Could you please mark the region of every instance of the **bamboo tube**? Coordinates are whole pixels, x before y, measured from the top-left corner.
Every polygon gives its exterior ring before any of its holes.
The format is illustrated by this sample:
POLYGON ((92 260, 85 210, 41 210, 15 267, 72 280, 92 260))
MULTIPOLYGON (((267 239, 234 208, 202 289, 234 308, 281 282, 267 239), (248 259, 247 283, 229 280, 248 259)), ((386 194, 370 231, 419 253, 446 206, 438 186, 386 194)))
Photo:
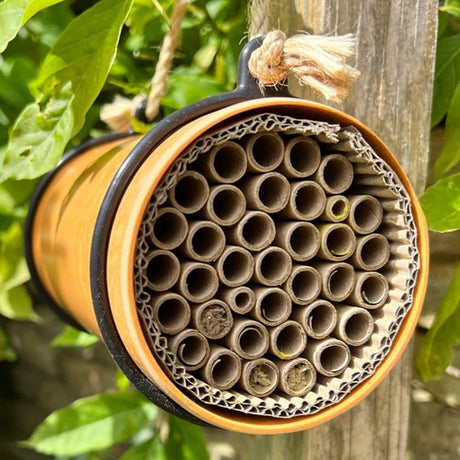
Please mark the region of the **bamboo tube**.
POLYGON ((276 229, 273 219, 266 213, 258 211, 248 211, 236 226, 231 228, 227 232, 227 238, 229 242, 242 246, 251 251, 259 251, 270 245, 275 237, 276 229))
POLYGON ((322 215, 320 216, 321 220, 335 223, 340 222, 344 220, 348 217, 350 210, 350 204, 348 198, 342 195, 333 195, 327 197, 325 209, 322 215))
POLYGON ((222 185, 211 186, 210 191, 209 198, 200 214, 220 226, 228 226, 236 224, 242 217, 246 210, 246 200, 242 192, 235 186, 227 184, 220 184, 222 185))
POLYGON ((294 303, 301 305, 307 305, 316 299, 319 295, 321 291, 321 278, 317 270, 312 267, 304 265, 295 265, 288 279, 283 286, 285 291, 286 291, 294 303))
POLYGON ((372 271, 378 270, 388 263, 391 254, 390 251, 390 246, 388 241, 384 235, 374 233, 357 238, 357 243, 355 251, 350 260, 352 264, 358 268, 365 270, 372 271))
POLYGON ((337 376, 343 372, 347 367, 351 358, 351 354, 347 345, 343 342, 337 339, 331 338, 320 340, 310 340, 306 348, 304 355, 316 368, 317 372, 327 377, 332 377, 337 376))
POLYGON ((294 396, 301 397, 307 394, 315 385, 317 373, 313 365, 305 357, 298 357, 289 361, 279 360, 274 361, 279 370, 279 379, 278 388, 289 396, 294 396))
POLYGON ((199 369, 207 362, 210 352, 210 347, 206 338, 199 332, 193 329, 186 329, 176 335, 168 338, 168 348, 176 357, 179 362, 185 369, 190 371, 199 369))
POLYGON ((189 323, 191 316, 190 306, 184 297, 171 292, 161 294, 152 296, 151 303, 153 311, 153 320, 162 333, 172 335, 180 332, 186 328, 189 323))
POLYGON ((163 250, 154 250, 147 256, 147 265, 145 273, 147 281, 147 287, 159 292, 168 290, 176 283, 179 277, 180 269, 180 264, 178 259, 172 252, 163 250))
POLYGON ((247 138, 245 145, 248 162, 248 170, 255 172, 268 172, 277 168, 283 160, 284 148, 284 142, 278 134, 270 132, 260 132, 247 138))
POLYGON ((311 263, 317 269, 321 276, 322 280, 322 287, 321 292, 322 296, 332 301, 339 302, 343 301, 350 295, 354 288, 355 282, 355 273, 353 268, 350 264, 342 262, 333 263, 327 262, 318 262, 311 263))
POLYGON ((209 196, 209 187, 206 178, 201 174, 197 172, 189 170, 182 174, 178 179, 176 183, 169 193, 169 198, 173 207, 186 214, 197 212, 204 206, 209 196))
POLYGON ((318 143, 309 137, 303 136, 298 136, 293 138, 286 143, 283 159, 280 169, 284 174, 286 176, 292 178, 305 178, 315 173, 319 166, 321 158, 321 152, 318 143))
POLYGON ((350 346, 357 346, 364 345, 370 338, 374 330, 374 321, 370 313, 363 308, 341 305, 343 306, 337 306, 337 324, 334 330, 334 335, 350 346))
POLYGON ((337 320, 337 313, 333 304, 326 300, 318 299, 307 306, 300 308, 295 308, 291 316, 292 319, 298 322, 302 325, 309 336, 315 339, 325 339, 334 330, 337 320))
POLYGON ((312 181, 301 181, 297 182, 291 183, 291 193, 286 207, 280 214, 285 217, 302 220, 313 220, 320 216, 324 211, 326 203, 326 196, 324 191, 320 185, 312 181))
POLYGON ((349 197, 350 207, 350 211, 347 222, 356 233, 367 234, 374 232, 379 227, 382 222, 383 216, 383 210, 379 201, 374 197, 370 195, 357 195, 349 197))
POLYGON ((152 231, 148 236, 152 243, 159 249, 170 250, 176 248, 183 242, 187 235, 188 229, 187 221, 183 213, 176 209, 171 207, 166 207, 158 210, 157 214, 152 224, 152 231))
POLYGON ((289 276, 292 269, 292 261, 288 253, 284 250, 278 247, 273 246, 265 249, 254 256, 255 265, 254 270, 253 280, 267 286, 278 286, 285 282, 289 276))
POLYGON ((297 357, 304 351, 307 344, 307 336, 303 327, 295 321, 291 320, 270 329, 269 331, 270 341, 269 352, 280 359, 285 360, 293 359, 297 357))
POLYGON ((194 305, 191 310, 191 325, 206 337, 206 338, 215 340, 224 337, 230 330, 233 324, 233 317, 230 309, 226 303, 219 300, 213 299, 202 304, 194 305))
POLYGON ((344 192, 352 185, 354 175, 352 163, 343 155, 339 154, 331 154, 323 156, 317 171, 314 176, 317 183, 329 194, 339 194, 344 192))
POLYGON ((389 292, 389 285, 387 279, 381 273, 375 272, 359 272, 357 274, 355 287, 349 298, 350 303, 368 309, 377 309, 384 305, 388 298, 389 292))
POLYGON ((251 279, 253 275, 255 262, 253 257, 249 251, 241 247, 228 245, 225 248, 222 254, 215 264, 216 271, 221 282, 227 286, 231 287, 235 287, 243 285, 251 279))
POLYGON ((222 339, 226 346, 237 353, 240 357, 247 359, 255 359, 261 357, 267 352, 269 345, 269 336, 266 327, 256 321, 239 317, 234 319, 232 328, 228 334, 222 339))
POLYGON ((214 344, 210 345, 210 355, 208 360, 204 366, 200 369, 200 376, 212 387, 221 390, 227 390, 231 388, 237 383, 241 376, 242 368, 241 358, 234 352, 224 347, 214 344))
POLYGON ((244 362, 242 366, 242 374, 239 382, 239 386, 250 394, 257 397, 261 398, 269 396, 277 387, 279 379, 279 372, 275 363, 265 358, 260 358, 250 361, 244 362))
POLYGON ((311 259, 317 254, 320 244, 320 237, 319 232, 315 225, 309 222, 281 222, 277 224, 276 229, 275 244, 285 249, 294 260, 299 261, 306 261, 311 259))
POLYGON ((233 183, 243 177, 247 168, 247 161, 245 149, 237 143, 232 141, 228 141, 220 145, 215 147, 208 152, 200 155, 197 161, 197 167, 210 182, 233 183))
POLYGON ((176 286, 180 293, 188 300, 192 302, 199 303, 204 302, 210 299, 214 296, 218 289, 219 284, 217 274, 213 267, 204 263, 194 262, 181 262, 181 272, 176 286))
POLYGON ((254 288, 255 300, 255 307, 248 313, 251 317, 268 326, 277 326, 288 319, 292 310, 292 304, 291 300, 286 292, 279 288, 273 288, 258 287, 254 288))
POLYGON ((282 174, 275 172, 268 172, 270 173, 261 174, 246 178, 242 181, 241 186, 247 201, 248 209, 253 209, 269 213, 274 213, 282 210, 288 203, 290 192, 290 186, 288 181, 282 174))
POLYGON ((181 247, 181 251, 189 257, 195 260, 203 262, 211 262, 218 259, 222 253, 225 247, 225 233, 218 225, 210 221, 195 221, 190 223, 189 227, 189 231, 185 240, 181 247))
POLYGON ((234 288, 222 288, 219 290, 218 297, 225 301, 229 305, 230 309, 236 313, 241 314, 245 314, 249 312, 255 305, 256 299, 254 291, 250 288, 246 286, 241 286, 234 288))
POLYGON ((348 225, 341 223, 331 223, 327 224, 322 224, 317 227, 320 233, 320 247, 318 253, 318 257, 328 260, 337 262, 345 260, 351 256, 354 252, 356 247, 356 238, 354 232, 348 225))

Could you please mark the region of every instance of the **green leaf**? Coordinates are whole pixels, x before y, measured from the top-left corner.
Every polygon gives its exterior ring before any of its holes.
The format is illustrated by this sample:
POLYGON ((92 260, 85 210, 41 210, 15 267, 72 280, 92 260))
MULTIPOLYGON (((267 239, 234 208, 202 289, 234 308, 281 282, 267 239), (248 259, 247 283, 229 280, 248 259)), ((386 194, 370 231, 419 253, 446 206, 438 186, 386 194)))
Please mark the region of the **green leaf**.
POLYGON ((453 348, 460 343, 460 265, 459 265, 435 317, 434 322, 424 339, 416 357, 416 364, 418 371, 424 380, 440 378, 443 372, 452 360, 453 348))
POLYGON ((8 339, 4 331, 0 329, 0 361, 13 361, 16 359, 16 355, 14 351, 8 346, 8 339))
POLYGON ((121 392, 94 396, 77 400, 69 406, 53 413, 46 418, 24 444, 42 453, 58 456, 75 456, 87 452, 101 450, 109 447, 118 442, 126 440, 151 423, 157 414, 157 408, 137 392, 121 392))
POLYGON ((433 92, 433 102, 431 122, 432 126, 436 125, 443 119, 447 112, 456 88, 460 81, 460 35, 457 34, 440 39, 437 46, 435 73, 433 92))
POLYGON ((0 54, 4 51, 8 45, 9 42, 14 39, 21 27, 23 25, 34 15, 38 12, 46 8, 62 1, 63 0, 4 0, 0 5, 0 16, 2 19, 2 26, 0 30, 0 54))
POLYGON ((460 18, 460 1, 458 0, 445 0, 444 5, 440 7, 440 11, 445 12, 454 16, 458 18, 460 18))
POLYGON ((119 391, 127 391, 130 385, 130 382, 120 369, 117 368, 116 373, 116 385, 119 391))
POLYGON ((456 230, 460 228, 460 172, 440 180, 426 190, 420 201, 430 229, 439 232, 447 232, 456 230))
POLYGON ((37 320, 38 317, 33 310, 32 302, 29 294, 24 286, 19 285, 8 289, 2 289, 0 292, 0 314, 1 314, 11 319, 22 320, 37 320))
POLYGON ((181 460, 209 460, 209 455, 201 428, 197 426, 176 417, 170 415, 169 420, 169 435, 165 446, 168 459, 181 460))
POLYGON ((86 347, 92 345, 98 341, 98 339, 95 335, 78 330, 70 326, 66 326, 62 332, 52 340, 51 344, 54 346, 63 347, 86 347))
POLYGON ((17 179, 26 179, 38 177, 46 172, 56 164, 71 137, 77 133, 84 124, 86 114, 101 90, 115 56, 121 30, 133 0, 102 0, 73 20, 61 35, 43 62, 34 89, 38 99, 24 109, 15 124, 5 156, 3 167, 0 174, 0 182, 10 177, 17 179))
POLYGON ((158 436, 154 436, 154 437, 142 443, 131 448, 124 453, 119 459, 120 460, 173 460, 167 457, 165 449, 158 436))

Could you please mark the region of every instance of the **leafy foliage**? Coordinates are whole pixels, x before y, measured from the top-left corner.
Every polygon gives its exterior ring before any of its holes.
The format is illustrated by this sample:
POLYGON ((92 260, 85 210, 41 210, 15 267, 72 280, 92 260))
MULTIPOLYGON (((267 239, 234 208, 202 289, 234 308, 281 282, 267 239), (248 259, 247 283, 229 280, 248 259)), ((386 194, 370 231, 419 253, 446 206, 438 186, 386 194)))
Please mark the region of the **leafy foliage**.
POLYGON ((62 332, 52 340, 52 346, 67 347, 86 347, 92 345, 98 341, 98 339, 95 335, 80 331, 70 326, 66 326, 62 332))

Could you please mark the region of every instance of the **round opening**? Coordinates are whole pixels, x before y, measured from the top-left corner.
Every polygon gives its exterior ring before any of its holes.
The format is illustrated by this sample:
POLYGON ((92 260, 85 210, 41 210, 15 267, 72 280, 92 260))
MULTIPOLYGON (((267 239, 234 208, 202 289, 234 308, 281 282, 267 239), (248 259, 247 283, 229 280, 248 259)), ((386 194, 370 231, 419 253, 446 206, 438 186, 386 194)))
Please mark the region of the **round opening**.
POLYGON ((249 385, 254 392, 259 395, 266 395, 272 391, 276 386, 278 381, 278 376, 277 371, 273 366, 268 364, 264 362, 256 365, 250 369, 248 379, 249 385))
POLYGON ((203 338, 197 335, 189 335, 182 340, 179 344, 177 348, 177 353, 178 357, 183 364, 187 366, 199 366, 206 358, 208 354, 208 350, 207 343, 203 338))
POLYGON ((163 332, 172 334, 177 333, 184 329, 187 325, 190 319, 190 308, 187 302, 181 296, 171 295, 171 297, 164 299, 158 307, 157 316, 158 326, 163 332))
POLYGON ((222 272, 225 282, 233 286, 247 282, 251 277, 253 273, 253 260, 251 254, 240 248, 238 248, 223 256, 224 258, 222 265, 222 272))
POLYGON ((291 311, 291 301, 285 292, 280 290, 274 290, 266 293, 266 295, 261 299, 259 309, 260 307, 260 314, 268 324, 273 325, 278 324, 288 318, 291 311))
POLYGON ((320 161, 320 150, 318 144, 312 140, 308 139, 297 139, 292 145, 289 152, 289 161, 293 169, 297 172, 299 177, 306 177, 314 173, 318 168, 320 161))
POLYGON ((344 259, 350 256, 353 252, 356 246, 356 240, 353 231, 348 226, 344 225, 339 227, 334 228, 327 234, 326 238, 325 245, 329 253, 333 256, 334 260, 340 259, 344 259))
POLYGON ((210 301, 208 305, 200 310, 198 321, 199 325, 198 329, 208 338, 220 338, 227 334, 232 326, 233 322, 232 316, 228 309, 221 304, 210 301))
POLYGON ((273 221, 269 216, 262 214, 253 214, 243 224, 242 233, 242 237, 246 242, 249 249, 255 250, 259 250, 269 245, 273 240, 276 230, 273 221))
POLYGON ((336 322, 336 316, 335 309, 333 305, 329 303, 322 303, 312 308, 308 317, 308 325, 310 330, 312 334, 316 338, 324 338, 332 331, 335 326, 336 322))
POLYGON ((292 279, 291 285, 293 294, 299 301, 303 302, 308 301, 312 301, 318 297, 321 287, 319 274, 314 269, 310 269, 306 267, 302 270, 297 272, 292 279))
POLYGON ((321 351, 320 360, 323 372, 330 376, 337 375, 343 371, 348 364, 350 357, 348 350, 344 347, 336 345, 331 345, 321 351))
POLYGON ((327 285, 331 300, 340 301, 345 299, 350 294, 353 289, 354 285, 354 269, 350 266, 341 265, 341 266, 336 267, 331 271, 327 280, 327 285))
POLYGON ((279 353, 281 355, 285 358, 292 358, 299 355, 305 349, 306 343, 306 338, 305 334, 300 326, 291 323, 286 325, 278 334, 275 340, 275 346, 279 353))
POLYGON ((353 180, 353 168, 350 162, 344 158, 339 156, 337 157, 330 158, 324 166, 323 173, 323 179, 329 193, 341 193, 349 188, 353 180))
POLYGON ((260 274, 266 284, 270 285, 283 283, 289 276, 292 265, 291 259, 287 253, 280 249, 273 248, 273 249, 263 254, 260 263, 260 274))
POLYGON ((219 227, 209 226, 202 226, 197 229, 192 236, 191 243, 192 249, 198 258, 207 261, 215 260, 222 252, 225 245, 225 235, 221 232, 219 227))
POLYGON ((289 245, 293 253, 293 257, 299 260, 305 261, 312 258, 317 254, 320 245, 319 238, 319 233, 315 226, 308 223, 302 223, 296 226, 290 235, 289 241, 289 245))
POLYGON ((373 235, 366 240, 362 245, 360 249, 360 253, 361 259, 364 265, 370 269, 375 270, 381 268, 388 262, 390 254, 390 250, 389 243, 383 235, 373 235))
POLYGON ((351 315, 346 322, 344 330, 344 334, 351 342, 355 342, 360 345, 366 342, 372 333, 373 327, 373 321, 370 315, 363 312, 358 312, 351 315))
POLYGON ((254 162, 256 167, 258 167, 263 171, 268 171, 277 167, 281 163, 283 155, 284 144, 281 138, 275 134, 268 133, 266 134, 262 134, 255 138, 252 144, 252 150, 250 153, 254 162))
POLYGON ((386 280, 383 276, 370 275, 362 282, 360 289, 361 296, 366 303, 370 305, 378 305, 384 303, 388 296, 388 284, 386 280))
POLYGON ((379 202, 374 197, 368 196, 370 197, 364 197, 357 203, 352 211, 353 215, 352 218, 356 225, 356 231, 363 233, 370 233, 376 230, 382 221, 383 211, 379 202))
POLYGON ((161 246, 164 249, 173 249, 180 245, 185 239, 187 232, 187 222, 184 216, 175 210, 167 210, 158 216, 154 222, 153 227, 153 235, 154 243, 161 246))
POLYGON ((262 329, 251 325, 244 329, 240 334, 238 339, 239 347, 245 356, 249 358, 255 358, 259 357, 264 354, 267 348, 267 338, 262 329))
POLYGON ((260 201, 267 210, 269 212, 273 212, 278 211, 285 207, 288 199, 290 190, 288 182, 281 176, 268 176, 261 182, 258 193, 260 201))
POLYGON ((178 278, 180 268, 178 260, 172 253, 160 252, 153 255, 147 265, 146 275, 153 289, 160 291, 168 289, 174 285, 178 278))
POLYGON ((199 266, 191 269, 186 276, 185 284, 191 300, 198 302, 207 300, 214 295, 218 287, 217 278, 214 271, 211 267, 199 266))
POLYGON ((245 310, 251 307, 253 302, 253 300, 248 292, 244 291, 240 291, 235 295, 234 300, 235 305, 238 309, 245 310))
POLYGON ((321 215, 324 210, 326 202, 326 195, 319 185, 309 182, 311 183, 305 183, 298 187, 295 192, 294 203, 294 207, 301 216, 306 219, 313 219, 321 215))
POLYGON ((213 212, 223 225, 231 225, 237 222, 241 218, 245 211, 246 207, 244 196, 237 188, 223 188, 216 193, 213 198, 212 203, 213 212))
POLYGON ((189 213, 195 212, 202 208, 208 198, 209 190, 207 183, 203 176, 197 173, 191 173, 191 172, 179 179, 173 191, 173 201, 180 207, 182 211, 189 213))
POLYGON ((290 367, 287 373, 286 379, 286 383, 291 392, 298 395, 302 394, 306 391, 311 387, 315 380, 315 375, 310 367, 306 363, 301 361, 295 364, 290 367))
POLYGON ((217 150, 214 155, 214 169, 216 173, 221 179, 224 182, 235 182, 243 176, 246 170, 246 157, 245 152, 237 143, 228 143, 217 150))
POLYGON ((217 387, 221 389, 230 388, 238 380, 240 373, 240 366, 239 359, 232 354, 226 353, 221 353, 218 357, 214 362, 211 369, 211 373, 212 379, 217 387))
POLYGON ((345 219, 348 213, 348 207, 349 209, 348 201, 346 198, 342 197, 336 197, 330 208, 330 212, 333 218, 337 221, 345 219))

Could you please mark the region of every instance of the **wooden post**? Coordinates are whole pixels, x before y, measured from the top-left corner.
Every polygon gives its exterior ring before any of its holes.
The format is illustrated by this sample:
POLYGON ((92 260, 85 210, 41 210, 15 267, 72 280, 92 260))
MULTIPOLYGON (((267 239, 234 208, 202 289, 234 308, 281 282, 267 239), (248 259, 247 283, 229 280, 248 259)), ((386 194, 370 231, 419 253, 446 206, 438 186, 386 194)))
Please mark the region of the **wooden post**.
MULTIPOLYGON (((339 108, 359 119, 375 131, 389 147, 402 165, 419 195, 424 189, 428 160, 428 148, 438 4, 438 0, 295 0, 283 1, 273 0, 259 3, 266 6, 271 28, 279 28, 291 34, 304 30, 316 34, 338 35, 352 32, 357 35, 359 44, 356 65, 362 74, 348 100, 339 108)), ((352 410, 326 424, 302 433, 272 436, 256 436, 212 433, 212 440, 231 443, 237 459, 268 460, 306 459, 311 460, 360 459, 404 459, 406 453, 410 403, 410 386, 413 364, 410 346, 397 366, 372 394, 352 410)), ((293 91, 309 99, 316 99, 304 88, 293 91)))

